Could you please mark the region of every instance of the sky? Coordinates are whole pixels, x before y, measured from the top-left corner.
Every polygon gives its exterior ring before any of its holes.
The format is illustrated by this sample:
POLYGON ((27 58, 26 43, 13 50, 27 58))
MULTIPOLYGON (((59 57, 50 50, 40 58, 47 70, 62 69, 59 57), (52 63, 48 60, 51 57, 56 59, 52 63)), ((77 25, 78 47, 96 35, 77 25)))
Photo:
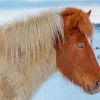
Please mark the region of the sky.
POLYGON ((90 5, 95 6, 100 6, 100 0, 0 0, 0 9, 23 9, 28 8, 26 9, 31 8, 36 8, 51 7, 58 7, 73 6, 80 6, 78 5, 85 6, 92 6, 90 5))

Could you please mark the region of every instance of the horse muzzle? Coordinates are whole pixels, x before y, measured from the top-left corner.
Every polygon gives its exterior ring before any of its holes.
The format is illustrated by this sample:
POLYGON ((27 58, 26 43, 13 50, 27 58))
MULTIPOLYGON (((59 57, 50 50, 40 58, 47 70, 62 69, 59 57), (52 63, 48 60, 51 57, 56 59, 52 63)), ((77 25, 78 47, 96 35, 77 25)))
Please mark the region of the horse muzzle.
POLYGON ((95 83, 96 87, 94 90, 90 85, 89 88, 90 92, 88 93, 92 95, 97 93, 100 92, 100 81, 96 81, 95 83))

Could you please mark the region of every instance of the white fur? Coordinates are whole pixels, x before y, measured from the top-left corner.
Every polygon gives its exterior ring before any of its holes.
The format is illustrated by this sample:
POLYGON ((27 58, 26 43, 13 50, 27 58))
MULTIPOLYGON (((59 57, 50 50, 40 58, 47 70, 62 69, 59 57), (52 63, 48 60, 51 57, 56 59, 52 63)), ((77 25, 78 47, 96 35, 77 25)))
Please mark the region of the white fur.
POLYGON ((55 37, 59 37, 58 33, 62 35, 60 36, 63 36, 63 23, 62 18, 58 13, 54 12, 50 12, 43 14, 40 16, 34 17, 32 16, 25 21, 21 21, 13 23, 9 25, 1 27, 0 30, 0 100, 29 100, 31 97, 33 92, 35 92, 42 82, 43 82, 49 77, 56 71, 56 56, 54 46, 53 48, 55 41, 55 37))

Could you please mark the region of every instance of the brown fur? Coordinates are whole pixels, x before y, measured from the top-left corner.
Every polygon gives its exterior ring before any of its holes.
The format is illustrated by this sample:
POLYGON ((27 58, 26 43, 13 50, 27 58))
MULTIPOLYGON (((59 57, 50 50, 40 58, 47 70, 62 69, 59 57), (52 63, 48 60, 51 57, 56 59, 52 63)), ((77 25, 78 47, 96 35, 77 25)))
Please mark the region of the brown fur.
POLYGON ((96 80, 100 80, 100 69, 95 57, 95 56, 91 47, 89 43, 88 42, 87 37, 90 38, 91 38, 93 30, 93 27, 89 19, 90 11, 87 13, 86 13, 79 9, 73 8, 66 8, 61 14, 62 18, 63 16, 64 24, 64 38, 59 42, 61 43, 57 42, 60 40, 56 39, 56 41, 57 41, 55 46, 56 50, 57 66, 59 69, 63 74, 65 76, 70 80, 74 82, 76 84, 82 87, 86 92, 91 93, 90 88, 91 86, 93 91, 94 90, 98 89, 97 88, 96 84, 96 80), (83 44, 84 48, 78 48, 77 45, 78 43, 83 44))
POLYGON ((92 36, 93 31, 93 27, 88 17, 91 10, 87 13, 86 13, 79 9, 73 8, 68 8, 61 13, 61 14, 64 19, 64 27, 66 30, 64 31, 68 30, 72 30, 72 29, 77 27, 81 32, 82 33, 83 33, 88 36, 90 36, 88 37, 92 36))

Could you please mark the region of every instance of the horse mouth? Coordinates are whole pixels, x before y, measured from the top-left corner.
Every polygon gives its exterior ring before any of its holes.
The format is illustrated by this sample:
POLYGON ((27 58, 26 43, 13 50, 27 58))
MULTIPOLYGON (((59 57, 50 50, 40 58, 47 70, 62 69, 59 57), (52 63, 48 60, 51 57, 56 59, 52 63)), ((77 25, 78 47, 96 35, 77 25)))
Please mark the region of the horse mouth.
POLYGON ((91 86, 89 86, 89 87, 90 92, 88 93, 92 95, 97 93, 100 92, 100 87, 98 87, 98 88, 94 90, 91 86))

